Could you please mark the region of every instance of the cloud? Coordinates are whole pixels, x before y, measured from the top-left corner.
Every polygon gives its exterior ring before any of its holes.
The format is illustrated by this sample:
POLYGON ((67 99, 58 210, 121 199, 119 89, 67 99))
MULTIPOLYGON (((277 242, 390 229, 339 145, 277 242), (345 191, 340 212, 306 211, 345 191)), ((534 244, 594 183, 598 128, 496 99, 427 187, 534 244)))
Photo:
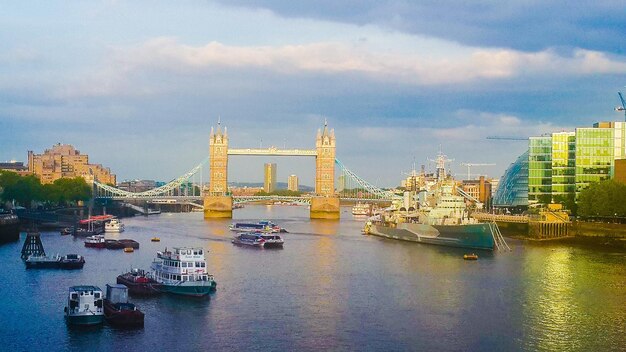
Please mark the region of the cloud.
POLYGON ((320 42, 296 45, 254 46, 235 46, 213 41, 201 46, 186 45, 173 38, 157 37, 134 47, 119 47, 112 50, 111 60, 105 68, 90 75, 62 92, 63 96, 84 95, 98 96, 112 94, 148 95, 159 89, 158 85, 140 87, 127 85, 127 81, 145 71, 152 71, 182 75, 218 74, 224 70, 257 72, 266 71, 287 75, 304 75, 308 74, 361 76, 369 80, 390 82, 413 85, 444 85, 468 83, 484 80, 502 80, 525 76, 575 76, 599 74, 626 74, 626 61, 621 57, 610 57, 603 53, 580 49, 575 49, 571 55, 563 56, 552 50, 530 53, 504 49, 463 48, 444 57, 416 53, 384 52, 366 45, 337 42, 320 42))
POLYGON ((407 33, 425 35, 474 46, 511 48, 524 51, 539 51, 552 47, 577 47, 593 50, 624 54, 626 50, 622 38, 626 29, 623 18, 623 2, 618 0, 578 1, 483 1, 461 2, 454 0, 424 1, 389 0, 335 1, 331 0, 308 1, 300 0, 289 1, 273 0, 217 0, 226 6, 237 6, 266 9, 285 17, 310 18, 362 25, 372 24, 407 33))

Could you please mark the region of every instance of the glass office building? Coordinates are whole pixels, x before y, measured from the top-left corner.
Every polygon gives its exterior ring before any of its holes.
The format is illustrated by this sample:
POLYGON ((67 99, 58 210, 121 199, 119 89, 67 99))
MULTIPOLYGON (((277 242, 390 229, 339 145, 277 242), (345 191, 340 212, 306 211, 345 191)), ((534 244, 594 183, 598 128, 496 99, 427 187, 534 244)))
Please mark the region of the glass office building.
POLYGON ((552 157, 551 166, 552 170, 551 185, 551 201, 557 203, 561 203, 570 197, 575 193, 576 187, 575 177, 576 173, 575 162, 576 164, 576 137, 575 132, 561 132, 552 134, 552 157))
POLYGON ((614 128, 577 128, 575 134, 576 151, 575 158, 575 191, 577 193, 589 186, 590 183, 597 182, 611 178, 613 174, 615 156, 614 151, 614 128))
POLYGON ((519 156, 516 161, 509 166, 500 180, 498 187, 493 198, 493 203, 494 207, 523 207, 528 206, 528 193, 529 187, 528 183, 529 177, 529 171, 528 167, 529 163, 529 154, 527 150, 526 152, 519 156))
POLYGON ((529 204, 540 203, 550 203, 552 195, 552 136, 544 136, 540 137, 529 137, 528 162, 528 200, 529 204))

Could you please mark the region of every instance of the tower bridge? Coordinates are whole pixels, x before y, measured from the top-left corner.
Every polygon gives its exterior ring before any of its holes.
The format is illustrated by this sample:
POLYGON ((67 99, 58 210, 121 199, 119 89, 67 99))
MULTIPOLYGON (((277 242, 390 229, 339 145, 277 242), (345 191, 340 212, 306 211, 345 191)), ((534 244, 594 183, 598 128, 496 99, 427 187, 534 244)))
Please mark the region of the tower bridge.
POLYGON ((217 129, 211 128, 209 139, 209 157, 185 174, 160 187, 142 192, 130 192, 94 181, 94 190, 97 198, 127 201, 131 200, 154 201, 158 204, 163 201, 181 203, 202 200, 205 219, 216 218, 231 218, 233 205, 240 203, 269 200, 288 201, 301 204, 310 204, 310 218, 338 219, 340 212, 340 200, 379 202, 386 202, 402 198, 390 191, 381 189, 364 180, 348 169, 336 158, 335 130, 329 130, 326 122, 323 128, 318 130, 314 149, 280 149, 275 147, 263 148, 230 148, 227 130, 218 123, 217 129), (316 166, 315 177, 315 190, 313 194, 300 197, 262 196, 234 196, 228 192, 228 157, 241 155, 256 156, 289 156, 314 157, 316 166), (204 187, 204 166, 208 163, 209 169, 209 180, 208 187, 204 187), (335 186, 335 168, 340 172, 338 189, 335 186))

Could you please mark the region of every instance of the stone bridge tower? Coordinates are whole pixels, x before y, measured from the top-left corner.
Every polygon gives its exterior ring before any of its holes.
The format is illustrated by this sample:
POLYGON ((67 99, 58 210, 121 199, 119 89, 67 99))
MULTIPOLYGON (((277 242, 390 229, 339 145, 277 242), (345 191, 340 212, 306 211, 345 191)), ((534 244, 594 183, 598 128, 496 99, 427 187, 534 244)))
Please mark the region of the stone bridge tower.
POLYGON ((325 219, 338 219, 340 212, 340 203, 339 198, 335 195, 334 178, 336 148, 334 130, 329 131, 326 121, 323 131, 318 130, 316 141, 316 168, 315 189, 316 197, 311 199, 311 204, 310 215, 312 219, 318 218, 325 219))
POLYGON ((228 160, 228 135, 225 127, 222 133, 220 122, 215 132, 212 127, 209 140, 210 176, 210 181, 208 193, 204 198, 204 218, 232 218, 232 198, 228 194, 227 182, 228 160))

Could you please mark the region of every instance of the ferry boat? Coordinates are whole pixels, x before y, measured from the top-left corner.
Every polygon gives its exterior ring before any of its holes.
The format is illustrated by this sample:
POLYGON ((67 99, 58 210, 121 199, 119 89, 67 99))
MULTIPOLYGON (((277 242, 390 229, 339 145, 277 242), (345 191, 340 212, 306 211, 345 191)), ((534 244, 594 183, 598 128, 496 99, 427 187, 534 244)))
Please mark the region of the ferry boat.
POLYGON ((265 240, 261 236, 261 232, 257 233, 239 233, 234 239, 233 237, 232 243, 236 245, 243 245, 260 248, 264 247, 265 240))
POLYGON ((216 283, 212 275, 207 274, 205 255, 204 254, 205 250, 201 247, 176 247, 171 251, 166 250, 157 252, 157 258, 152 264, 152 277, 161 285, 157 288, 163 292, 181 295, 203 297, 216 290, 216 283))
POLYGON ((363 203, 359 202, 353 206, 352 209, 352 214, 356 216, 366 216, 371 215, 371 211, 370 206, 368 203, 363 203))
POLYGON ((104 235, 94 235, 86 238, 84 242, 85 247, 96 248, 105 248, 106 244, 104 235))
POLYGON ((135 304, 128 302, 128 296, 129 288, 122 284, 113 284, 115 285, 106 284, 106 296, 103 303, 104 307, 104 315, 106 320, 110 325, 120 327, 144 327, 144 313, 139 310, 135 304))
POLYGON ((73 325, 85 326, 102 324, 104 320, 103 298, 101 289, 96 286, 83 285, 81 286, 74 286, 70 287, 68 296, 67 305, 65 308, 65 319, 68 324, 73 325))
POLYGON ((120 222, 118 218, 112 218, 107 222, 105 222, 104 229, 106 233, 120 233, 124 231, 124 224, 120 222))
POLYGON ((139 269, 132 269, 128 272, 117 276, 117 283, 125 285, 128 289, 131 295, 144 296, 153 296, 161 293, 160 288, 161 284, 152 278, 151 274, 139 269))
POLYGON ((234 223, 229 226, 230 231, 243 232, 264 232, 269 233, 288 232, 282 228, 270 221, 265 220, 255 223, 234 223))

